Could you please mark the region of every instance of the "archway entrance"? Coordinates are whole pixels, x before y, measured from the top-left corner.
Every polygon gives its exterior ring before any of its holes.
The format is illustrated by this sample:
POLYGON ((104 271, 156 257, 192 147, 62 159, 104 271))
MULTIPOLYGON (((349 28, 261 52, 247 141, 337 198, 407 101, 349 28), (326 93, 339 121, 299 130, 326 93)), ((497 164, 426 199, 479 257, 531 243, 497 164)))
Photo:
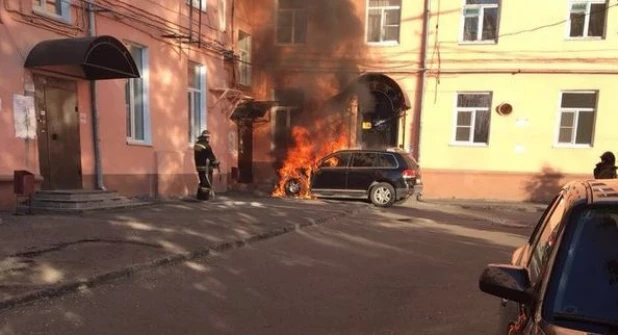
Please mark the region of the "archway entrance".
POLYGON ((366 74, 359 78, 355 86, 354 93, 358 100, 356 144, 364 148, 378 149, 398 146, 400 139, 400 133, 405 133, 405 129, 401 129, 400 120, 406 110, 410 108, 409 100, 400 87, 394 80, 387 76, 382 74, 366 74))

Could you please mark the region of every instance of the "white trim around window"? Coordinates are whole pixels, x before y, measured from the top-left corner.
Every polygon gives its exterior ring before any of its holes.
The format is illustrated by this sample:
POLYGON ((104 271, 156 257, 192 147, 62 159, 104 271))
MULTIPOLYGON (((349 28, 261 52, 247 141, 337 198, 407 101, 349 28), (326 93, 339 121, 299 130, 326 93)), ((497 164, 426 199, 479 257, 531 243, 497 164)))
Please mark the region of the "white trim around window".
POLYGON ((569 0, 566 14, 565 37, 568 40, 596 40, 605 39, 607 29, 608 13, 608 2, 605 0, 569 0), (599 6, 601 5, 605 7, 602 17, 603 21, 600 35, 595 35, 589 36, 590 31, 590 20, 592 9, 594 5, 599 6), (574 11, 579 11, 580 13, 585 15, 582 34, 579 36, 571 36, 572 23, 571 14, 574 11), (580 6, 579 10, 573 8, 575 6, 580 6))
POLYGON ((274 20, 275 22, 274 36, 276 45, 303 45, 307 44, 308 22, 308 9, 306 5, 302 5, 301 7, 281 8, 280 2, 284 0, 275 0, 276 4, 276 8, 274 20), (285 28, 290 28, 290 41, 281 41, 279 32, 283 27, 280 26, 280 21, 282 13, 286 13, 290 14, 291 26, 285 28), (298 32, 299 36, 296 36, 298 32))
POLYGON ((252 36, 242 30, 238 30, 238 52, 240 57, 238 61, 238 84, 249 87, 252 86, 252 74, 251 55, 252 51, 251 48, 252 36))
POLYGON ((285 113, 285 125, 282 125, 283 129, 280 130, 289 132, 290 137, 291 136, 291 126, 292 113, 296 112, 297 108, 298 107, 282 106, 271 107, 271 133, 272 137, 271 146, 271 150, 286 149, 277 147, 278 124, 277 124, 279 113, 285 113))
POLYGON ((560 92, 558 98, 558 110, 556 116, 554 139, 554 147, 559 148, 580 148, 585 149, 593 147, 595 134, 599 96, 599 92, 594 90, 567 90, 560 92), (577 94, 594 95, 594 102, 586 106, 563 106, 563 98, 564 94, 577 94), (586 118, 589 121, 590 133, 589 143, 577 143, 578 130, 582 127, 586 127, 585 122, 586 118), (569 140, 563 137, 569 135, 569 140))
POLYGON ((491 134, 491 107, 493 99, 492 92, 486 91, 461 91, 456 93, 453 106, 454 110, 454 116, 452 122, 452 129, 451 146, 488 147, 491 134), (488 96, 488 103, 484 106, 459 106, 458 102, 461 95, 479 95, 488 96), (477 117, 482 113, 487 114, 488 121, 486 139, 483 141, 476 141, 474 137, 475 137, 477 123, 476 125, 477 117), (470 115, 470 120, 467 125, 459 124, 459 113, 465 113, 470 115), (466 140, 458 139, 458 129, 467 129, 469 130, 468 135, 466 140))
MULTIPOLYGON (((200 133, 207 128, 207 71, 206 66, 193 62, 189 63, 194 65, 198 76, 198 87, 192 87, 187 83, 188 95, 187 117, 190 121, 188 136, 188 140, 190 145, 194 142, 200 133), (198 110, 195 110, 195 99, 199 98, 199 106, 197 106, 198 110), (194 117, 197 112, 199 112, 199 118, 194 117), (197 120, 199 124, 196 124, 196 118, 197 120)), ((188 70, 186 75, 189 75, 188 70)))
POLYGON ((70 0, 56 0, 56 13, 53 13, 47 10, 46 4, 46 0, 34 0, 32 9, 34 13, 38 15, 44 16, 60 21, 67 23, 71 23, 71 4, 70 0))
POLYGON ((201 11, 206 12, 208 5, 207 7, 208 0, 201 0, 201 8, 200 7, 200 0, 186 0, 185 2, 187 6, 188 5, 191 3, 195 9, 201 9, 201 11))
POLYGON ((399 46, 401 39, 402 1, 396 1, 400 4, 394 5, 371 7, 370 4, 370 0, 366 0, 365 5, 366 5, 365 20, 365 40, 368 45, 375 46, 399 46), (380 10, 381 13, 380 18, 380 41, 369 41, 370 35, 370 25, 369 14, 371 10, 380 10), (397 25, 389 25, 385 24, 386 18, 386 13, 389 11, 397 11, 399 12, 397 25), (387 40, 385 36, 385 27, 390 27, 392 28, 397 27, 397 31, 398 31, 396 40, 387 40))
POLYGON ((496 3, 490 4, 467 4, 467 0, 462 0, 462 10, 460 18, 459 44, 496 44, 498 40, 500 20, 500 10, 501 0, 496 0, 496 3), (478 10, 478 17, 476 37, 474 40, 465 40, 465 31, 466 11, 470 10, 478 10), (487 10, 496 10, 496 25, 494 33, 495 37, 492 39, 483 39, 483 32, 485 12, 487 10))
POLYGON ((148 47, 131 42, 125 42, 132 56, 136 62, 141 77, 134 79, 127 79, 125 86, 125 100, 127 108, 127 132, 126 134, 127 144, 134 145, 152 145, 150 105, 150 89, 149 85, 150 81, 149 70, 149 52, 148 47), (138 116, 136 108, 142 108, 142 115, 139 117, 142 121, 141 129, 138 129, 137 120, 136 116, 138 116), (137 96, 141 102, 141 107, 135 100, 137 96), (142 92, 135 92, 139 90, 142 92))

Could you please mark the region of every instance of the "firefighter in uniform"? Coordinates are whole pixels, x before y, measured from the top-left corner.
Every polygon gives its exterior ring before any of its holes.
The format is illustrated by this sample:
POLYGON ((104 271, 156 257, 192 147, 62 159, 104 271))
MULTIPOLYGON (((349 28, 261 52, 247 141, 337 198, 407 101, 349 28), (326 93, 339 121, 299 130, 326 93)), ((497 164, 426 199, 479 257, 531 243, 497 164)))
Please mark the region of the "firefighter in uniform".
POLYGON ((219 162, 217 160, 209 143, 210 135, 209 130, 204 130, 198 138, 194 146, 194 158, 199 180, 199 184, 197 192, 197 200, 208 200, 212 194, 212 178, 214 169, 219 166, 219 162))

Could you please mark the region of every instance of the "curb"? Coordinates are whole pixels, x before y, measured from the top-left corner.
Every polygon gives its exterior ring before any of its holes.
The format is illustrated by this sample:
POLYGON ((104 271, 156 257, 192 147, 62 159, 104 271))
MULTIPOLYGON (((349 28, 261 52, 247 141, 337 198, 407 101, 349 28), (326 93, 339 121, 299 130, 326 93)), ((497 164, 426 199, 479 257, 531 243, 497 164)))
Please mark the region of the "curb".
POLYGON ((40 300, 55 298, 72 293, 85 288, 92 288, 118 279, 127 278, 144 271, 168 265, 172 265, 208 256, 212 252, 223 252, 241 248, 249 244, 275 237, 306 228, 319 225, 340 219, 344 217, 357 214, 369 209, 369 206, 362 206, 355 209, 317 219, 309 219, 309 222, 285 226, 254 235, 249 237, 232 241, 220 243, 212 247, 206 247, 190 252, 172 255, 156 259, 145 263, 137 264, 121 269, 93 276, 87 279, 77 280, 56 286, 19 295, 0 301, 0 312, 5 312, 13 308, 28 305, 40 300))
POLYGON ((426 200, 418 200, 418 202, 430 205, 438 206, 440 205, 444 206, 457 207, 464 209, 481 210, 502 210, 518 212, 529 212, 533 213, 537 212, 540 213, 544 212, 547 205, 539 204, 538 206, 532 205, 529 206, 517 204, 510 205, 500 204, 472 204, 452 203, 436 201, 426 200))

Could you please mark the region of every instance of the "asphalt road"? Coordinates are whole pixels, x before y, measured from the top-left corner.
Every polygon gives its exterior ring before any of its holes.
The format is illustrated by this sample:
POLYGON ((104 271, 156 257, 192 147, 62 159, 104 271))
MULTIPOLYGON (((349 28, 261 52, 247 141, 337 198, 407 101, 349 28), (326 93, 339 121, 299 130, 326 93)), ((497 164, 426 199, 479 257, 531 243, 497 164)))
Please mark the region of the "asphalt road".
MULTIPOLYGON (((213 256, 194 262, 165 267, 127 279, 0 314, 0 335, 27 334, 132 334, 316 334, 423 334, 493 334, 496 328, 498 299, 479 293, 477 286, 478 276, 486 262, 507 262, 515 247, 524 242, 531 228, 508 228, 480 219, 426 209, 393 208, 385 211, 376 210, 343 220, 284 235, 226 253, 213 256)), ((526 214, 522 221, 529 222, 534 214, 526 214)))

